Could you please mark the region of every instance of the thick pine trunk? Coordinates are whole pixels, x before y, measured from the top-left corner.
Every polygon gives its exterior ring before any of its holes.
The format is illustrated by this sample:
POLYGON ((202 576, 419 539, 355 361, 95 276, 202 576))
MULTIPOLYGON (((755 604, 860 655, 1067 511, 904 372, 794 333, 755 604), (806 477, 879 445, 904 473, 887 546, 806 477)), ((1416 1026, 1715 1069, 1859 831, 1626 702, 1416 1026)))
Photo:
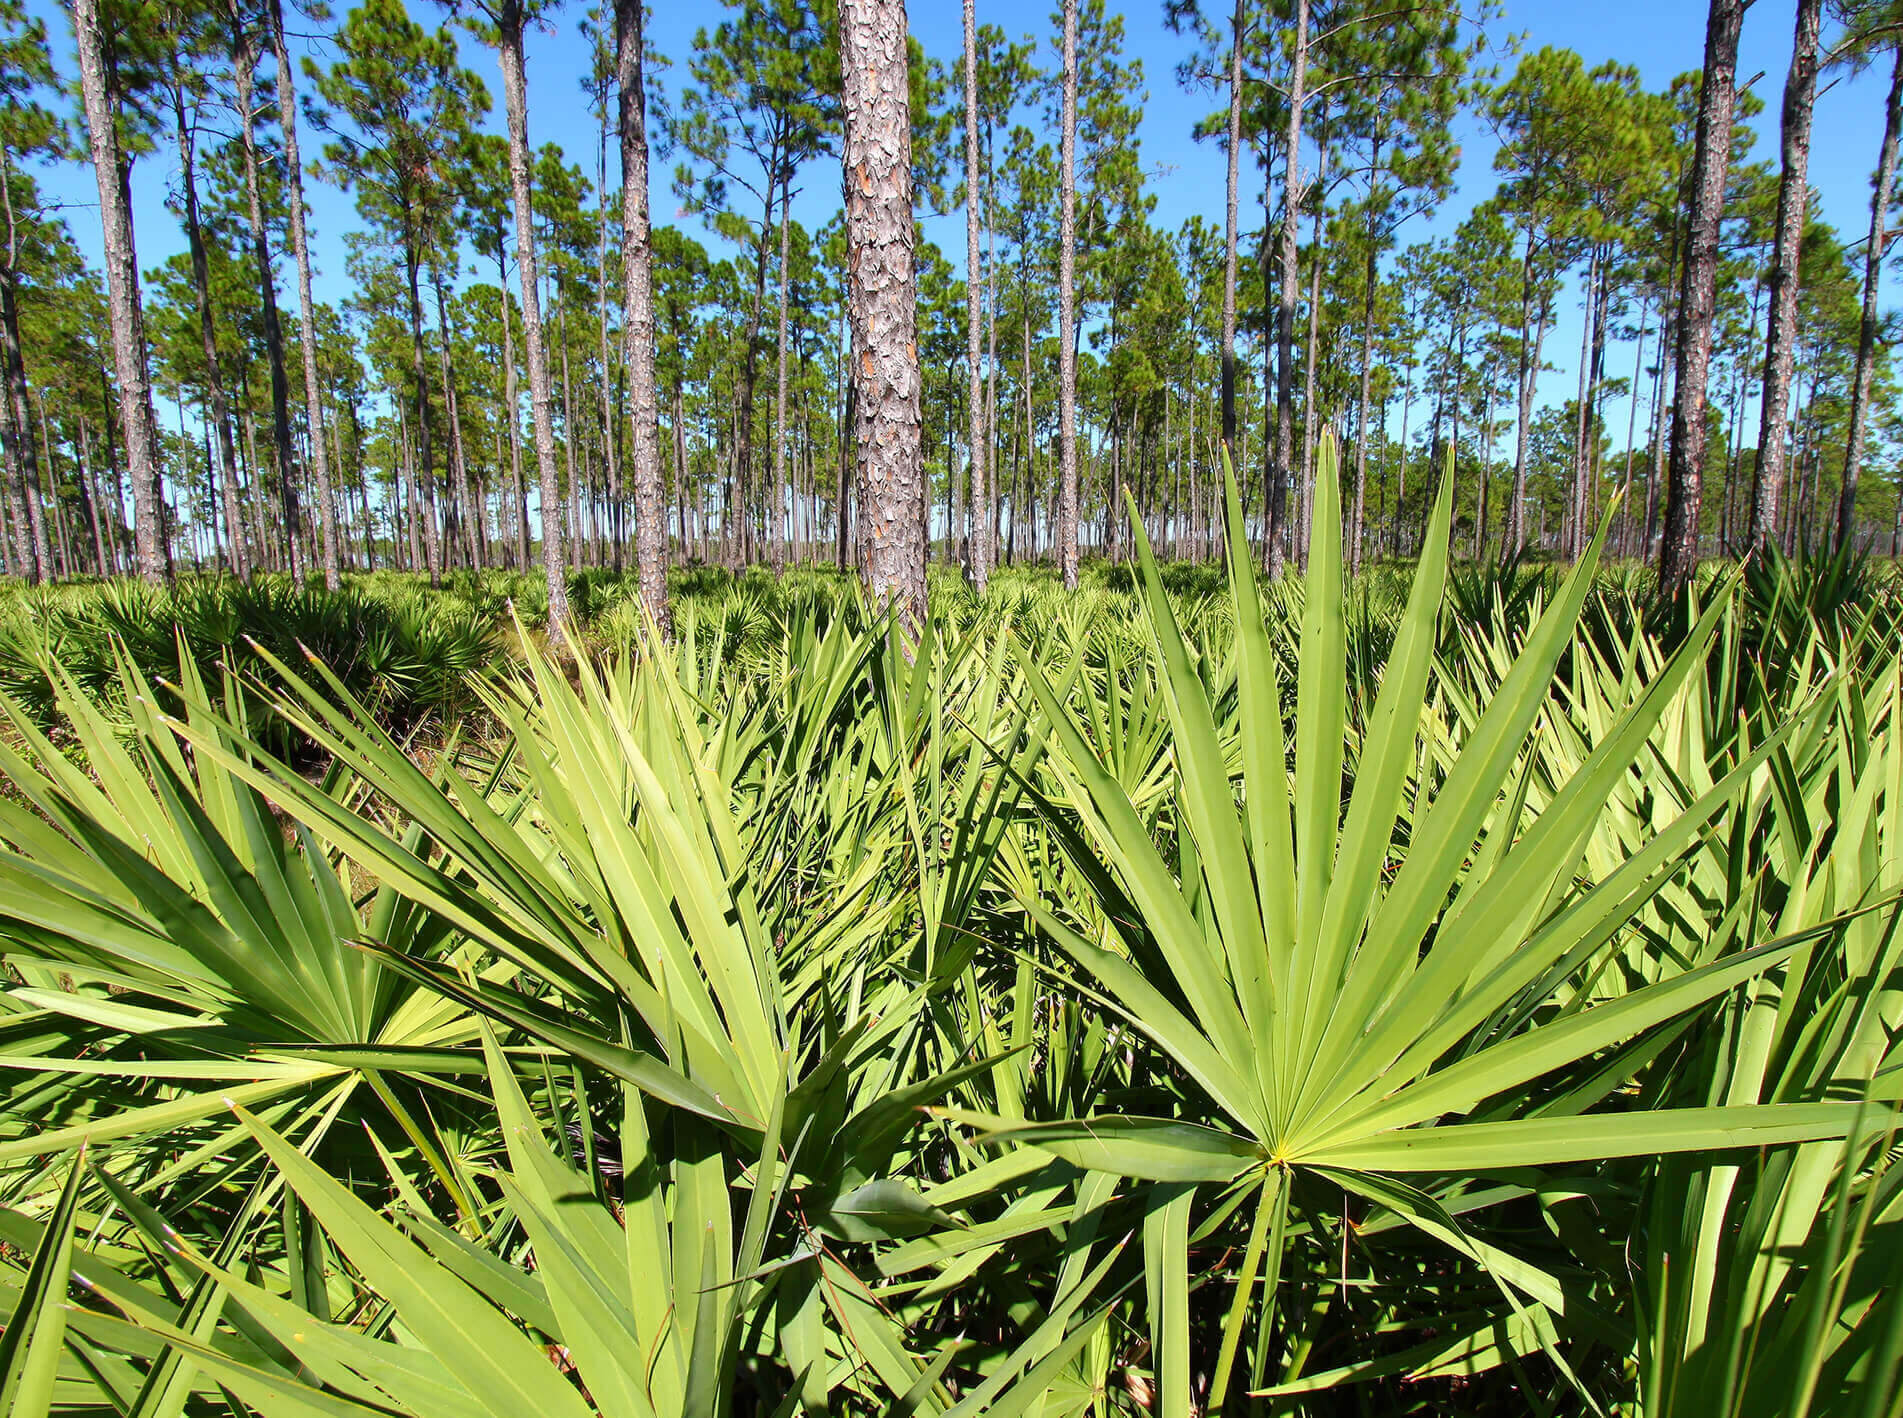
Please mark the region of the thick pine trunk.
MULTIPOLYGON (((643 0, 615 0, 622 187, 623 332, 632 432, 630 453, 635 510, 636 569, 644 604, 664 635, 672 632, 666 581, 667 546, 664 522, 664 492, 660 465, 650 222, 648 207, 648 156, 643 69, 643 0)), ((674 417, 677 458, 677 489, 684 509, 687 472, 679 391, 677 385, 674 417)), ((685 547, 685 515, 681 535, 685 547)))
POLYGON ((918 356, 906 11, 903 0, 840 0, 844 133, 842 150, 849 280, 849 316, 853 337, 853 417, 862 517, 863 567, 867 589, 877 603, 891 606, 916 631, 926 618, 926 502, 921 441, 921 374, 918 356))
POLYGON ((1878 296, 1885 248, 1889 238, 1886 225, 1898 158, 1899 132, 1903 127, 1903 46, 1896 50, 1885 112, 1885 123, 1868 239, 1866 244, 1863 301, 1837 521, 1837 543, 1847 546, 1854 532, 1856 490, 1860 474, 1880 318, 1878 296))
POLYGON ((108 293, 108 310, 127 467, 132 482, 138 570, 144 579, 156 582, 169 576, 169 562, 163 530, 157 454, 157 431, 152 405, 135 242, 123 157, 115 124, 117 99, 111 87, 97 0, 74 0, 73 8, 83 100, 99 198, 108 293))
POLYGON ((1058 532, 1060 565, 1066 589, 1075 589, 1078 582, 1078 486, 1076 432, 1075 248, 1076 244, 1076 144, 1078 88, 1077 46, 1078 0, 1063 0, 1060 260, 1059 265, 1059 467, 1058 532))
POLYGON ((1711 0, 1694 153, 1687 245, 1678 301, 1676 383, 1664 527, 1659 564, 1660 590, 1675 597, 1688 588, 1698 561, 1701 499, 1706 446, 1706 417, 1717 267, 1736 94, 1736 62, 1746 0, 1711 0))
POLYGON ((969 565, 972 585, 981 597, 988 582, 990 559, 990 498, 988 478, 989 433, 987 429, 981 353, 983 286, 983 270, 980 264, 980 224, 979 201, 980 170, 975 0, 963 0, 967 262, 967 363, 971 525, 969 565))
POLYGON ((517 0, 505 0, 499 11, 500 61, 503 75, 508 132, 508 157, 516 230, 517 259, 540 488, 544 568, 549 597, 548 635, 551 642, 560 645, 566 635, 569 615, 562 547, 561 508, 553 428, 553 397, 540 304, 532 205, 523 46, 524 13, 517 0))
POLYGON ((324 433, 323 398, 317 351, 316 313, 303 193, 294 72, 285 41, 281 0, 271 0, 266 12, 277 72, 277 96, 284 147, 284 165, 292 250, 297 273, 301 320, 300 339, 305 390, 307 427, 321 541, 321 558, 326 589, 339 588, 342 536, 338 526, 332 474, 324 433))
POLYGON ((1822 0, 1798 0, 1793 56, 1784 91, 1780 122, 1782 167, 1778 195, 1774 253, 1770 277, 1770 308, 1760 418, 1760 430, 1745 551, 1753 555, 1775 536, 1784 479, 1799 288, 1801 240, 1808 207, 1807 172, 1819 60, 1822 0))

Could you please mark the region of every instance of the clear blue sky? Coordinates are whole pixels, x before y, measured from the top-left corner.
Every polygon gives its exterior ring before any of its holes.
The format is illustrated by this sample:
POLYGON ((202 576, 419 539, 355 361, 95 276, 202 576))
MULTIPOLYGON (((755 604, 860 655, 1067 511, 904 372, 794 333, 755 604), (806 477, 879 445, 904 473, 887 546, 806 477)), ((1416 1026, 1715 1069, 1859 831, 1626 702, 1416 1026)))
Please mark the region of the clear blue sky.
MULTIPOLYGON (((1141 133, 1143 161, 1156 197, 1158 224, 1172 229, 1194 213, 1221 222, 1224 175, 1219 149, 1190 139, 1191 125, 1221 100, 1207 93, 1186 93, 1175 84, 1175 68, 1188 46, 1163 25, 1161 0, 1109 1, 1125 18, 1126 53, 1143 61, 1148 99, 1141 133)), ((1529 47, 1548 45, 1576 48, 1591 65, 1610 58, 1639 65, 1645 85, 1656 90, 1701 62, 1706 7, 1697 0, 1519 0, 1489 32, 1498 46, 1515 34, 1529 47)), ((1810 176, 1827 219, 1852 238, 1864 231, 1887 75, 1879 72, 1830 84, 1819 100, 1810 176)), ((573 3, 550 29, 530 35, 528 52, 532 140, 559 143, 592 174, 595 125, 579 86, 590 59, 577 27, 587 5, 573 3)), ((1739 70, 1767 105, 1758 121, 1758 157, 1775 157, 1777 107, 1791 46, 1792 0, 1758 0, 1747 13, 1739 70)), ((141 266, 150 267, 183 244, 176 220, 162 204, 178 173, 168 147, 135 168, 136 225, 141 266)), ((1469 117, 1461 125, 1463 156, 1459 191, 1442 209, 1403 234, 1408 241, 1448 230, 1493 189, 1492 141, 1483 124, 1469 117)), ((355 223, 350 197, 316 185, 307 188, 314 208, 320 300, 346 294, 342 237, 355 223)), ((663 82, 678 85, 699 27, 716 23, 724 10, 712 0, 653 4, 652 46, 675 62, 663 82)), ((961 51, 961 0, 911 0, 910 22, 925 50, 950 64, 961 51)), ((99 243, 90 171, 71 166, 45 175, 48 187, 74 208, 67 214, 83 249, 97 262, 99 243)), ((1040 63, 1055 65, 1050 0, 1025 5, 978 0, 978 20, 1041 41, 1040 63)), ((1574 385, 1580 326, 1576 299, 1568 296, 1547 347, 1556 369, 1546 374, 1542 397, 1562 400, 1574 385)), ((837 207, 837 177, 814 166, 797 208, 803 220, 822 222, 837 207)), ((57 4, 33 0, 33 8, 47 16, 57 63, 66 76, 74 73, 69 25, 57 4)), ((500 84, 493 53, 465 39, 464 63, 483 75, 498 106, 490 121, 500 129, 500 84)), ((962 267, 962 217, 929 220, 927 233, 962 267)), ((656 165, 653 193, 656 220, 668 221, 679 205, 669 189, 672 163, 656 165)), ((409 0, 413 15, 427 24, 442 12, 430 0, 409 0)), ((322 44, 293 41, 293 48, 327 62, 322 44)), ((1608 356, 1614 373, 1630 367, 1629 352, 1608 356)))

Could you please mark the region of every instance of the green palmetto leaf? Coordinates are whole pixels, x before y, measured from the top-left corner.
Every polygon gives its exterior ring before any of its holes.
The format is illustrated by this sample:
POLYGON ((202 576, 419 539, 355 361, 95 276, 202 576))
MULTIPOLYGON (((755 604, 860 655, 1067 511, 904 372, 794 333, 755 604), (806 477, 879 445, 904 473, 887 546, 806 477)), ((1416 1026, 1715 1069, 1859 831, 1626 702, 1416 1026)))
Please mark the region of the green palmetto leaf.
POLYGON ((1109 1001, 1207 1092, 1238 1132, 1161 1118, 1120 1116, 1012 1125, 997 1117, 965 1117, 992 1142, 1026 1144, 1075 1164, 1169 1184, 1231 1183, 1264 1165, 1450 1176, 1621 1157, 1792 1145, 1844 1135, 1856 1113, 1848 1104, 1775 1104, 1459 1121, 1491 1098, 1524 1099, 1540 1080, 1674 1021, 1785 962, 1792 943, 1732 953, 1691 970, 1672 970, 1608 1003, 1561 1011, 1539 1007, 1548 992, 1609 945, 1676 873, 1776 744, 1769 744, 1665 825, 1601 882, 1579 882, 1575 868, 1658 725, 1700 666, 1723 608, 1722 595, 1529 821, 1522 763, 1589 591, 1604 531, 1562 587, 1442 771, 1422 769, 1451 523, 1451 476, 1436 497, 1420 564, 1360 740, 1344 819, 1341 788, 1349 724, 1343 669, 1346 638, 1335 452, 1325 439, 1319 469, 1297 691, 1293 776, 1281 754, 1276 668, 1254 628, 1262 619, 1232 477, 1229 562, 1239 628, 1235 658, 1241 776, 1232 771, 1210 687, 1197 673, 1140 522, 1131 521, 1173 739, 1185 849, 1180 876, 1164 856, 1128 790, 1065 714, 1061 695, 1033 664, 1026 679, 1055 740, 1050 772, 1081 828, 1072 859, 1087 882, 1105 865, 1117 891, 1097 901, 1128 953, 1097 944, 1037 899, 1021 902, 1051 941, 1100 985, 1109 1001), (1506 1034, 1485 1031, 1500 1018, 1520 1021, 1506 1034), (1409 850, 1389 869, 1403 826, 1409 850))
POLYGON ((421 1248, 385 1222, 322 1169, 267 1128, 241 1113, 253 1136, 338 1247, 362 1272, 367 1282, 392 1303, 418 1341, 439 1358, 479 1405, 495 1415, 530 1412, 586 1418, 588 1407, 548 1361, 542 1350, 488 1301, 421 1248))
POLYGON ((85 1148, 82 1144, 73 1162, 16 1305, 0 1335, 0 1409, 12 1418, 45 1418, 50 1411, 66 1333, 66 1293, 72 1269, 73 1225, 85 1163, 85 1148))

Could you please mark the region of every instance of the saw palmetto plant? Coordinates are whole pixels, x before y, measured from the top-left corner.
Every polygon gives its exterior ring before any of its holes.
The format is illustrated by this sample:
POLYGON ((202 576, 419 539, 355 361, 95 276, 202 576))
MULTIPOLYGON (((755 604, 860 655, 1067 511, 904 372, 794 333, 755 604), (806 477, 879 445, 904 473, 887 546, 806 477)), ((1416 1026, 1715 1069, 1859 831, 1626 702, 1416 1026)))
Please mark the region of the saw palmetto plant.
POLYGON ((1709 584, 1678 623, 1651 627, 1590 551, 1565 576, 1450 574, 1445 490, 1411 576, 1345 577, 1332 448, 1322 458, 1305 579, 1262 586, 1233 487, 1225 590, 1156 564, 1135 520, 1136 567, 1070 597, 1022 576, 954 595, 913 639, 823 581, 685 588, 666 644, 610 585, 593 588, 596 653, 557 663, 528 634, 455 690, 474 711, 424 742, 349 670, 266 643, 228 677, 186 636, 164 669, 122 637, 110 667, 12 674, 0 748, 0 1088, 0 1405, 10 1414, 673 1418, 687 1414, 1892 1414, 1903 1404, 1896 1121, 1903 840, 1903 698, 1894 625, 1801 609, 1818 578, 1709 584))

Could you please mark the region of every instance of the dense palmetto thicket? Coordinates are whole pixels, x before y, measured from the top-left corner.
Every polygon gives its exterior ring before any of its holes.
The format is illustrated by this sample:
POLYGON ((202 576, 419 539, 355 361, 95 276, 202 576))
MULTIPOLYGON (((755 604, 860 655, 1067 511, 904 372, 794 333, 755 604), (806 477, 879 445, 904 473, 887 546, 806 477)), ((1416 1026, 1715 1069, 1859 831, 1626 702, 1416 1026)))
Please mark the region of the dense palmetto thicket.
POLYGON ((125 637, 109 694, 54 663, 4 695, 0 1027, 0 1405, 10 1414, 461 1415, 1331 1413, 1890 1414, 1903 1402, 1895 1098, 1903 791, 1899 626, 1856 561, 1706 576, 1665 616, 1590 545, 1573 571, 1449 571, 1451 500, 1443 482, 1414 571, 1347 576, 1337 506, 1320 495, 1306 580, 1257 583, 1233 484, 1225 586, 1158 568, 1139 536, 1137 576, 1068 593, 1002 577, 983 599, 944 593, 915 641, 840 586, 769 597, 677 586, 675 634, 558 662, 527 633, 470 684, 457 730, 419 708, 418 732, 395 731, 322 660, 258 651, 229 679, 187 647, 160 676, 125 637))
MULTIPOLYGON (((74 0, 66 7, 0 0, 0 564, 26 581, 215 568, 240 576, 542 569, 561 636, 561 568, 644 566, 654 613, 667 558, 745 565, 889 560, 881 528, 902 510, 910 587, 920 520, 932 555, 984 578, 992 563, 1129 556, 1124 489, 1166 557, 1216 557, 1222 444, 1233 456, 1257 546, 1272 569, 1305 548, 1321 429, 1338 429, 1349 563, 1412 555, 1448 448, 1462 554, 1578 553, 1619 491, 1618 555, 1665 559, 1675 585, 1699 554, 1903 544, 1889 254, 1903 107, 1903 13, 1895 0, 1715 2, 1707 61, 1675 26, 1611 37, 1608 61, 1541 43, 1544 16, 1415 0, 1057 0, 1043 7, 911 5, 909 42, 851 47, 872 83, 850 83, 838 0, 748 0, 661 9, 552 0, 370 0, 331 7, 278 0, 74 0), (853 391, 874 324, 905 355, 907 454, 888 509, 865 479, 856 430, 886 419, 853 391), (882 292, 907 326, 861 319, 886 259, 856 260, 840 171, 886 152, 890 210, 860 236, 912 237, 905 280, 882 292), (1741 25, 1752 48, 1793 39, 1781 106, 1736 67, 1741 25), (1503 28, 1532 20, 1532 41, 1516 53, 1503 28), (876 143, 850 139, 859 116, 882 125, 876 143)), ((905 32, 897 0, 884 0, 879 34, 905 32)))

